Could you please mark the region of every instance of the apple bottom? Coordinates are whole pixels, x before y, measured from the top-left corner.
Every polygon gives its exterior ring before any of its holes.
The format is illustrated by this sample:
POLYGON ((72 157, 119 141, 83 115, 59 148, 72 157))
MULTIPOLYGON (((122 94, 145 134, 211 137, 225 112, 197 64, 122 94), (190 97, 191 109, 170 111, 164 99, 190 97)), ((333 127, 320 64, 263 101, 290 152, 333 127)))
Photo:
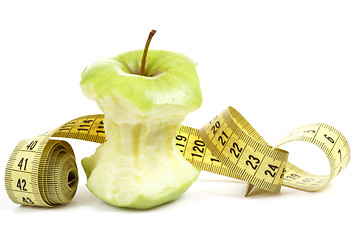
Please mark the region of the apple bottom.
POLYGON ((86 185, 91 192, 97 197, 112 205, 120 207, 127 207, 141 209, 147 209, 176 199, 184 193, 198 177, 200 171, 194 167, 181 156, 178 149, 167 150, 159 152, 155 149, 149 148, 136 158, 129 156, 120 155, 110 144, 106 143, 99 146, 95 154, 82 160, 83 167, 88 177, 88 181, 86 185), (136 164, 141 161, 141 165, 136 164))

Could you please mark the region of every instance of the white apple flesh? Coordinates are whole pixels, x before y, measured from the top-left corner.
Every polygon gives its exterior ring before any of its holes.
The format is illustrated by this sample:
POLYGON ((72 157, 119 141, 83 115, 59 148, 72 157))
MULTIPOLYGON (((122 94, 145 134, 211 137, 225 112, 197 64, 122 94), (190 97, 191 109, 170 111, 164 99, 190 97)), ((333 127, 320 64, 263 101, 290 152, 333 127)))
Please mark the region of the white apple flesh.
POLYGON ((152 207, 175 199, 182 195, 195 180, 199 174, 199 170, 194 167, 184 159, 175 145, 174 138, 179 127, 187 112, 177 106, 161 105, 152 109, 146 116, 135 106, 125 99, 105 96, 98 104, 105 114, 105 129, 107 141, 98 148, 95 154, 88 158, 83 159, 82 163, 88 177, 87 187, 98 197, 113 205, 118 206, 144 209, 152 207))

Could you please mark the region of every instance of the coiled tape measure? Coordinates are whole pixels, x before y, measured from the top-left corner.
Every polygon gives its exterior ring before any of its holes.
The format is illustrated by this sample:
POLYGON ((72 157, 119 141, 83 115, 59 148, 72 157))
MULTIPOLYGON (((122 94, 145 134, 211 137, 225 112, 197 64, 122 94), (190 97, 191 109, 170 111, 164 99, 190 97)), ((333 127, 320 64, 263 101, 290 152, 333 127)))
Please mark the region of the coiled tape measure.
MULTIPOLYGON (((253 186, 272 192, 279 192, 282 185, 293 188, 306 191, 316 191, 322 188, 345 168, 350 160, 350 148, 344 136, 337 129, 325 124, 311 124, 300 127, 289 133, 274 147, 269 146, 241 114, 231 107, 230 106, 199 130, 185 126, 180 127, 175 138, 176 144, 183 156, 196 167, 202 170, 238 179, 248 182, 248 186, 245 195, 249 194, 253 186), (305 141, 313 144, 321 149, 328 158, 331 169, 329 175, 315 175, 304 171, 287 161, 289 153, 278 148, 282 144, 294 141, 305 141)), ((71 138, 101 143, 105 142, 104 115, 90 115, 77 118, 53 130, 31 139, 22 140, 13 151, 6 167, 5 176, 5 185, 8 196, 15 203, 36 206, 53 206, 70 202, 76 192, 78 181, 78 173, 73 150, 66 141, 49 139, 52 137, 71 138)))

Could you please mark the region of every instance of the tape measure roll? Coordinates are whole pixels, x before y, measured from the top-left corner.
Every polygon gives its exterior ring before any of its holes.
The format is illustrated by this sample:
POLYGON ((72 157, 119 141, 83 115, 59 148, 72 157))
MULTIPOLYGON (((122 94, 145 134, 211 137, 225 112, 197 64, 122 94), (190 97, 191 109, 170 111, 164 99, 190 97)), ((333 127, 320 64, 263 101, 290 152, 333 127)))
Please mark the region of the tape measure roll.
POLYGON ((22 141, 17 145, 8 162, 5 173, 5 185, 8 195, 13 202, 25 205, 44 206, 54 206, 60 204, 64 204, 72 200, 77 188, 78 180, 78 173, 74 153, 70 145, 65 141, 48 140, 52 133, 48 133, 32 139, 27 139, 22 141))
MULTIPOLYGON (((261 137, 242 115, 230 106, 199 130, 185 126, 180 127, 175 138, 175 143, 184 157, 196 167, 202 170, 238 179, 248 182, 248 187, 246 193, 248 195, 253 186, 272 192, 279 192, 282 185, 306 191, 316 191, 322 188, 348 165, 350 158, 350 148, 344 136, 337 129, 325 124, 309 124, 296 129, 291 132, 274 147, 269 146, 265 140, 261 137), (292 141, 304 141, 309 142, 320 148, 328 158, 331 170, 329 175, 315 175, 304 171, 287 161, 289 153, 277 147, 292 141)), ((52 137, 71 138, 101 143, 105 142, 104 115, 99 114, 80 117, 70 121, 55 129, 32 139, 21 140, 12 153, 5 170, 5 185, 8 196, 14 202, 19 204, 37 206, 53 206, 71 201, 76 192, 78 181, 78 174, 73 150, 67 142, 49 139, 52 137)))

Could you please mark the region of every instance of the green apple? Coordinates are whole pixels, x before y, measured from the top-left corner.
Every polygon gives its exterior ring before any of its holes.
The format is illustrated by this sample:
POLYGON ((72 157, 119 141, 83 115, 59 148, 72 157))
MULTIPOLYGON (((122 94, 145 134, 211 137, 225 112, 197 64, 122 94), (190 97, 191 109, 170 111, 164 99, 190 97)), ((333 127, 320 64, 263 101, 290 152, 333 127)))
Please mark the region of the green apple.
POLYGON ((96 102, 105 115, 104 122, 106 138, 106 142, 100 145, 92 156, 83 159, 82 164, 88 179, 86 186, 94 195, 110 204, 121 207, 128 207, 142 209, 150 208, 176 199, 184 193, 198 177, 200 171, 185 160, 175 145, 175 135, 181 123, 187 114, 200 107, 202 98, 199 81, 196 71, 196 63, 185 55, 168 51, 152 50, 147 50, 151 35, 144 50, 132 51, 110 58, 98 60, 83 71, 80 84, 83 94, 96 102))

